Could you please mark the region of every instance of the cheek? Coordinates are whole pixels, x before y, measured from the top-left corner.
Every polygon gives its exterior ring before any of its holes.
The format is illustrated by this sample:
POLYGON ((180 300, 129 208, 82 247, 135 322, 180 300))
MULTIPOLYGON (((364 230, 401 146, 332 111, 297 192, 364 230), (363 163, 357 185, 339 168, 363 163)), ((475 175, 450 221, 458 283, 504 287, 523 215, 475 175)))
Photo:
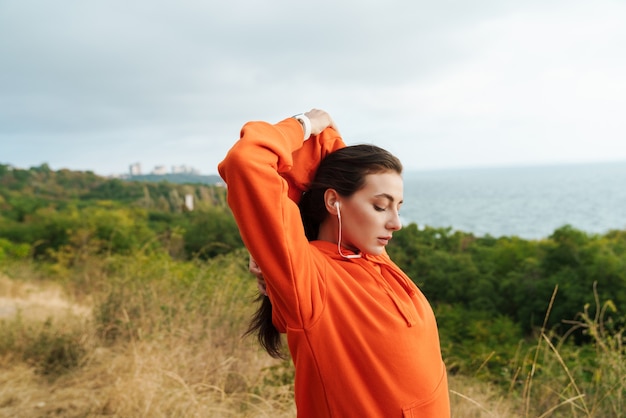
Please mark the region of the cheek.
POLYGON ((365 208, 360 206, 356 206, 351 212, 351 215, 356 224, 363 226, 367 225, 368 223, 372 222, 373 217, 372 213, 365 208))
POLYGON ((351 225, 353 229, 353 235, 357 236, 368 235, 372 229, 376 229, 377 224, 381 222, 376 212, 364 210, 354 211, 353 220, 353 224, 351 225))

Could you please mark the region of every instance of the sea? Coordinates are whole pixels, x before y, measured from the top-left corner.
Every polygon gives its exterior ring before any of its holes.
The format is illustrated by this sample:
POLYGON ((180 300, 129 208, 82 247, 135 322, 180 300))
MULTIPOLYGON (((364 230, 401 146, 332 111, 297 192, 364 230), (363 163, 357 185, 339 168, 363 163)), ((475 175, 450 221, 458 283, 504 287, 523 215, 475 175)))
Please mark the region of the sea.
POLYGON ((591 234, 603 234, 611 230, 626 230, 626 161, 621 162, 534 166, 417 171, 404 171, 404 203, 401 210, 401 218, 404 224, 414 223, 421 227, 447 227, 480 236, 490 235, 494 237, 511 236, 534 240, 549 237, 557 228, 567 225, 591 234))

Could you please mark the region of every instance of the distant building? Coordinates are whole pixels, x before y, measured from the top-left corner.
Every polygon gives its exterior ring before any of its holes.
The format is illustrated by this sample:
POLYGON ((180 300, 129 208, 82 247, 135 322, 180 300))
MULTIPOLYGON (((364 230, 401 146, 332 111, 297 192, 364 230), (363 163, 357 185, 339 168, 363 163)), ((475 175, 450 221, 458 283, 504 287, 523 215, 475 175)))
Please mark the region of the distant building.
POLYGON ((167 170, 165 166, 159 165, 160 166, 155 166, 151 173, 151 174, 156 175, 163 175, 167 174, 167 170))
POLYGON ((138 161, 137 163, 131 164, 129 167, 129 172, 130 176, 134 176, 141 175, 142 173, 141 169, 141 165, 138 161))
POLYGON ((185 165, 174 165, 176 166, 172 166, 172 173, 175 174, 179 173, 184 174, 200 174, 200 171, 192 167, 185 165))
MULTIPOLYGON (((200 175, 200 171, 188 165, 183 164, 181 165, 175 165, 171 166, 171 174, 183 174, 200 175)), ((142 174, 141 164, 138 162, 129 165, 129 171, 130 177, 135 176, 141 176, 142 174)), ((166 165, 158 165, 149 173, 152 175, 165 175, 169 174, 166 165)))
POLYGON ((193 195, 191 194, 186 194, 185 197, 185 208, 189 211, 193 211, 194 207, 194 202, 193 195))

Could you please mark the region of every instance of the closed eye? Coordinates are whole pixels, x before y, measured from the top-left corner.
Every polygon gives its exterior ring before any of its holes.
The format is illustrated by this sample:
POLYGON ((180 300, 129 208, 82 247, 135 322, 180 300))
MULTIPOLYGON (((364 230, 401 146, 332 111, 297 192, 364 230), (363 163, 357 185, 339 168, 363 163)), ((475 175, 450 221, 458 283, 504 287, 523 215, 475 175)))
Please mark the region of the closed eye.
POLYGON ((376 211, 381 212, 385 211, 387 209, 378 206, 376 205, 373 206, 376 211))

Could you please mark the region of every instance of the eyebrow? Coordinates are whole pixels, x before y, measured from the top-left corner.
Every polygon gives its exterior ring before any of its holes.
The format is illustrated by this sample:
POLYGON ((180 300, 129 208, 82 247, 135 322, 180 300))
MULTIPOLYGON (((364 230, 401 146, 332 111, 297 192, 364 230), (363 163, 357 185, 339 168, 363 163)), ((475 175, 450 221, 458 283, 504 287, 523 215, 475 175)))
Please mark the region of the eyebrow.
MULTIPOLYGON (((395 200, 394 197, 386 193, 381 193, 377 195, 374 196, 377 197, 383 197, 387 199, 392 202, 396 201, 395 200)), ((403 200, 401 200, 397 203, 403 203, 403 200)))

